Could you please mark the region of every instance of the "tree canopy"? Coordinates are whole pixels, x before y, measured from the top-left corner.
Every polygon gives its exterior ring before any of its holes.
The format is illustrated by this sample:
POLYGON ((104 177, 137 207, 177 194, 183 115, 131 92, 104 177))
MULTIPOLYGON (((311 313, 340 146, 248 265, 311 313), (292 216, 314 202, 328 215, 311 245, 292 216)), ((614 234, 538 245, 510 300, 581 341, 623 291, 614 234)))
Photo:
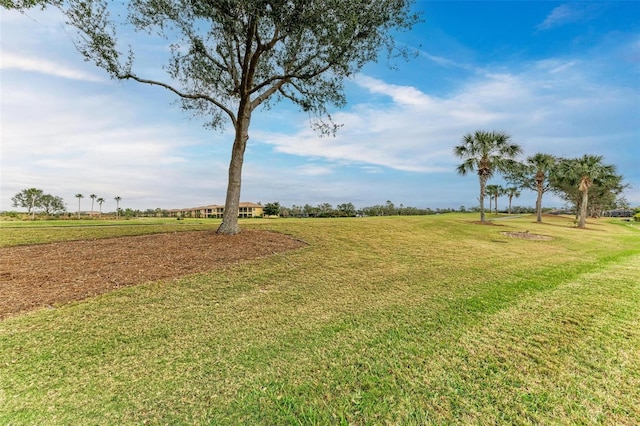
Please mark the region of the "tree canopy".
POLYGON ((279 215, 280 210, 280 206, 279 202, 271 202, 273 203, 268 203, 264 205, 263 210, 263 214, 267 216, 274 216, 279 215))
POLYGON ((557 158, 552 155, 544 153, 537 153, 528 157, 524 163, 518 163, 511 168, 506 175, 506 180, 518 187, 536 191, 537 195, 536 202, 536 210, 537 222, 542 222, 542 202, 543 194, 551 190, 552 188, 550 180, 551 174, 557 166, 557 158))
POLYGON ((622 182, 623 177, 617 174, 615 166, 604 164, 602 156, 586 154, 578 158, 560 159, 552 175, 552 184, 554 189, 576 205, 578 214, 578 227, 582 228, 586 227, 586 218, 588 210, 590 193, 598 194, 601 198, 609 194, 614 202, 616 196, 620 194, 625 186, 622 182))
POLYGON ((331 119, 327 106, 344 106, 346 101, 343 89, 344 79, 358 72, 365 64, 376 60, 381 52, 407 57, 406 49, 397 49, 394 36, 396 31, 410 29, 420 18, 411 11, 412 0, 221 0, 212 1, 180 0, 131 1, 126 11, 117 9, 113 2, 102 0, 70 0, 63 8, 71 25, 78 29, 76 45, 85 58, 107 71, 112 78, 132 80, 166 89, 178 96, 182 106, 189 113, 205 118, 206 125, 216 129, 230 122, 235 132, 229 171, 225 216, 218 233, 231 234, 239 232, 236 213, 239 205, 242 167, 252 113, 260 106, 270 106, 283 99, 289 100, 308 113, 315 128, 322 134, 332 134, 338 127, 331 119), (171 52, 164 67, 167 76, 160 78, 158 73, 136 67, 136 54, 142 48, 132 46, 135 39, 127 30, 154 35, 167 41, 171 52), (121 43, 125 33, 128 45, 121 43))
POLYGON ((4 0, 0 0, 0 6, 1 6, 7 9, 14 9, 22 11, 26 9, 32 8, 36 6, 39 6, 43 8, 49 5, 53 5, 58 6, 62 4, 62 0, 4 0))
POLYGON ((37 208, 41 206, 41 200, 44 195, 43 190, 35 188, 29 188, 23 190, 12 197, 12 205, 15 207, 19 207, 26 208, 28 214, 32 214, 35 210, 37 208))
POLYGON ((47 214, 59 212, 64 212, 66 209, 63 199, 60 197, 49 194, 45 194, 43 190, 35 188, 27 188, 16 194, 11 198, 13 207, 27 208, 27 213, 32 215, 32 218, 35 218, 35 213, 36 209, 42 209, 47 214))

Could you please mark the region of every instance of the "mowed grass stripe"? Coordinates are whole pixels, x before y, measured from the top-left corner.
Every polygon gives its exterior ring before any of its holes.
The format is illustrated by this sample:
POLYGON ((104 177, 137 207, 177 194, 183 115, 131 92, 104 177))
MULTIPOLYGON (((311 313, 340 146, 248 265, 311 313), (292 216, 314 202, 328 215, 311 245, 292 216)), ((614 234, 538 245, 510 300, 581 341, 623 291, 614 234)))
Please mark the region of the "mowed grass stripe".
POLYGON ((638 332, 640 287, 637 277, 640 257, 635 256, 600 272, 580 274, 557 286, 513 300, 491 315, 483 315, 492 308, 491 294, 485 294, 488 309, 457 311, 454 306, 436 305, 427 311, 414 308, 409 312, 397 309, 334 326, 322 345, 301 351, 291 364, 269 362, 271 382, 241 399, 235 412, 247 414, 246 407, 253 407, 251 420, 268 422, 270 418, 312 420, 321 424, 339 419, 347 422, 394 423, 539 423, 573 424, 577 423, 636 424, 639 418, 640 358, 636 356, 640 347, 638 332), (274 364, 278 364, 282 377, 274 381, 274 364))
POLYGON ((451 371, 456 371, 456 381, 475 395, 461 404, 460 419, 484 419, 492 422, 507 419, 536 423, 574 424, 579 423, 608 424, 640 424, 640 284, 640 256, 636 255, 611 264, 600 271, 582 274, 554 288, 523 299, 516 304, 493 315, 479 326, 470 328, 460 339, 460 354, 451 365, 451 371))
MULTIPOLYGON (((614 293, 608 312, 624 312, 630 325, 638 325, 637 279, 615 269, 615 265, 637 262, 637 232, 606 224, 586 232, 566 227, 559 221, 539 227, 526 218, 498 227, 472 225, 464 215, 445 217, 344 220, 251 221, 246 225, 290 233, 311 243, 306 249, 177 280, 146 284, 54 310, 37 312, 0 323, 0 423, 19 424, 211 424, 444 423, 467 422, 547 423, 588 423, 600 409, 602 424, 635 419, 629 405, 615 412, 603 398, 620 398, 615 392, 619 382, 634 384, 637 377, 637 364, 614 373, 614 366, 605 363, 591 390, 584 389, 581 397, 594 403, 585 411, 571 402, 554 412, 565 391, 547 376, 546 364, 582 368, 587 372, 605 355, 638 350, 637 337, 618 342, 599 329, 619 330, 618 316, 604 315, 571 333, 569 342, 591 341, 599 350, 591 361, 574 352, 548 350, 548 359, 529 365, 527 375, 518 368, 532 351, 536 327, 550 326, 526 310, 551 312, 559 318, 585 304, 587 320, 614 293), (561 304, 571 288, 591 275, 610 270, 608 281, 636 284, 607 287, 607 280, 592 279, 599 292, 579 291, 576 304, 561 304), (498 231, 523 229, 555 236, 553 241, 526 241, 503 238, 498 231), (515 362, 502 354, 515 352, 515 362)), ((560 322, 548 332, 554 337, 549 345, 562 346, 564 330, 572 324, 560 322)), ((631 396, 630 387, 622 387, 631 396)))

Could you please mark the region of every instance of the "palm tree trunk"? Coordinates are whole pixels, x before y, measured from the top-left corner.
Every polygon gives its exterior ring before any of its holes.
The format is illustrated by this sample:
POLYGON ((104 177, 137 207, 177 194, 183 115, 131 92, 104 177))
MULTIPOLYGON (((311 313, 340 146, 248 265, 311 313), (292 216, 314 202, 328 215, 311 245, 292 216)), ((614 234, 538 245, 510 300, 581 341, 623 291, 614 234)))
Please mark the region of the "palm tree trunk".
POLYGON ((536 220, 539 224, 540 223, 542 222, 542 200, 543 192, 541 186, 539 185, 537 189, 536 209, 536 213, 537 217, 536 220))
POLYGON ((486 182, 487 178, 482 175, 481 174, 479 178, 480 180, 480 198, 479 196, 480 206, 481 222, 485 222, 486 221, 485 217, 484 204, 484 199, 486 195, 486 182))
POLYGON ((545 175, 542 169, 539 166, 535 178, 537 194, 536 203, 536 220, 538 223, 542 223, 542 199, 544 191, 544 185, 545 175))
POLYGON ((584 188, 582 191, 582 199, 580 209, 580 213, 579 217, 578 226, 580 228, 585 228, 586 226, 586 219, 588 203, 588 188, 584 188))

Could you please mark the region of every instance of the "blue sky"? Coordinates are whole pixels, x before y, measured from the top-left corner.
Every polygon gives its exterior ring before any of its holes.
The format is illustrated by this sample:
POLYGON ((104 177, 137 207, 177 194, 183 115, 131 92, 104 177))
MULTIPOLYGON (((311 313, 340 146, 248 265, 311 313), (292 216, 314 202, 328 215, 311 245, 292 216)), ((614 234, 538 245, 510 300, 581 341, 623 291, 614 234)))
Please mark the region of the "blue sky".
MULTIPOLYGON (((407 206, 441 208, 477 205, 478 177, 456 175, 458 160, 451 151, 465 133, 481 130, 505 130, 524 150, 524 156, 542 152, 568 157, 596 154, 615 165, 632 187, 624 194, 631 205, 640 206, 640 1, 579 2, 477 1, 418 1, 414 7, 423 12, 424 22, 397 38, 398 42, 417 49, 420 55, 408 62, 395 62, 392 70, 385 59, 369 66, 347 83, 348 107, 332 111, 333 120, 345 125, 335 137, 320 138, 311 130, 307 116, 285 102, 254 115, 243 171, 242 201, 265 202, 279 201, 283 206, 351 202, 360 208, 390 201, 407 206)), ((114 196, 122 196, 121 207, 134 209, 187 207, 224 203, 232 137, 229 125, 223 132, 206 129, 198 119, 185 115, 169 92, 137 83, 110 80, 103 71, 84 61, 72 45, 73 34, 56 10, 18 12, 2 10, 0 51, 1 175, 0 210, 11 210, 11 196, 30 186, 64 198, 70 211, 78 209, 74 194, 83 193, 82 210, 90 209, 89 193, 105 198, 104 211, 115 210, 114 196)), ((139 70, 152 69, 153 52, 163 45, 147 45, 147 55, 139 55, 139 70)), ((513 204, 534 206, 535 194, 526 190, 513 204)), ((561 207, 563 202, 548 193, 544 205, 561 207)), ((497 176, 490 183, 503 184, 497 176)))

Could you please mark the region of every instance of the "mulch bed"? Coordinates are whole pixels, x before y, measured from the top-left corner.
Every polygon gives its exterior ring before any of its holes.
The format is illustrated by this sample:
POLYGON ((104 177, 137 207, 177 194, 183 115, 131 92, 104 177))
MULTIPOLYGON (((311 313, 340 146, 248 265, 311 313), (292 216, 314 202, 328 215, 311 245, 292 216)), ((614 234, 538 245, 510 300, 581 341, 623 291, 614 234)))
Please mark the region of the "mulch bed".
POLYGON ((258 258, 299 248, 306 244, 301 241, 279 233, 247 230, 232 236, 219 235, 211 231, 193 231, 104 239, 75 241, 36 245, 0 248, 0 320, 12 315, 31 310, 92 297, 116 289, 146 282, 174 278, 189 274, 209 271, 239 262, 258 258))

